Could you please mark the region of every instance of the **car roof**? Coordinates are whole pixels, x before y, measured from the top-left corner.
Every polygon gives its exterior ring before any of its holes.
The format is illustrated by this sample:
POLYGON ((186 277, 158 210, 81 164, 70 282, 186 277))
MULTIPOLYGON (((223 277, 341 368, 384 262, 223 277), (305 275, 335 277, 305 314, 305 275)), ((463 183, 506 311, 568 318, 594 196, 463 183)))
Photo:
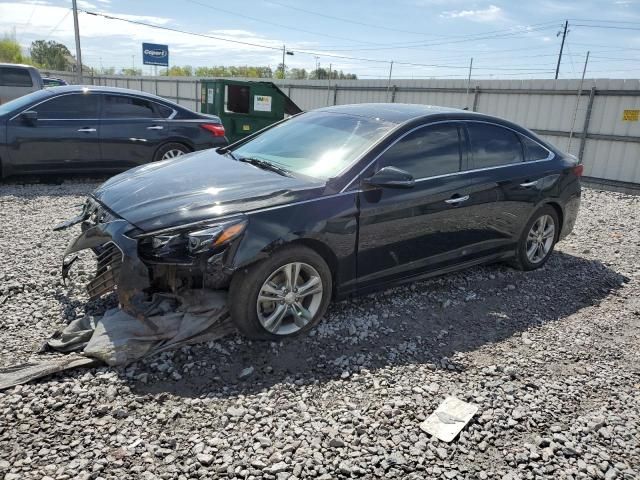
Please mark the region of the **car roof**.
POLYGON ((4 63, 0 62, 0 67, 12 67, 23 68, 28 69, 37 70, 37 68, 31 65, 21 64, 4 63))
POLYGON ((382 121, 399 124, 413 119, 422 118, 434 115, 449 114, 468 114, 472 116, 476 114, 461 109, 429 105, 394 103, 364 103, 360 104, 354 104, 325 107, 315 110, 320 111, 375 118, 382 121))
POLYGON ((145 97, 180 107, 176 104, 159 96, 138 90, 115 87, 88 85, 64 85, 62 86, 52 87, 47 90, 52 94, 81 92, 85 91, 106 93, 125 94, 145 97))

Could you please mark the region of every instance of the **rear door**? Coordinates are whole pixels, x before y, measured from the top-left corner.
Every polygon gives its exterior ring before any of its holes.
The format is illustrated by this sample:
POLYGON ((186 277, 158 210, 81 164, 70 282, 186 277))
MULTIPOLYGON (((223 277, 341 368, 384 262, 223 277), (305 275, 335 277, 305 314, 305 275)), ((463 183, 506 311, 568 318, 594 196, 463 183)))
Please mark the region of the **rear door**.
POLYGON ((166 141, 170 133, 167 119, 173 115, 174 110, 170 108, 142 97, 110 93, 103 93, 102 127, 100 139, 103 159, 115 165, 126 167, 142 164, 152 161, 154 153, 161 144, 166 141))
POLYGON ((99 102, 97 95, 91 92, 59 95, 28 109, 37 112, 37 120, 31 123, 26 121, 19 115, 9 121, 7 132, 10 157, 15 168, 26 171, 86 170, 96 168, 100 163, 100 152, 99 137, 100 123, 98 118, 99 102))
POLYGON ((487 122, 467 121, 466 125, 471 155, 471 171, 469 177, 474 198, 483 205, 484 216, 483 220, 494 239, 485 245, 487 250, 494 253, 511 250, 519 238, 521 230, 542 198, 544 188, 553 173, 551 162, 546 161, 554 155, 536 142, 504 126, 487 122))
POLYGON ((470 198, 470 184, 464 172, 467 167, 467 148, 462 125, 456 121, 420 127, 409 133, 383 153, 367 176, 386 166, 393 166, 405 170, 414 176, 416 185, 412 188, 375 188, 363 186, 359 195, 360 211, 358 253, 358 284, 362 287, 372 286, 383 281, 398 280, 416 275, 426 271, 445 268, 465 261, 469 254, 468 247, 481 241, 483 231, 477 231, 473 218, 479 213, 470 198))

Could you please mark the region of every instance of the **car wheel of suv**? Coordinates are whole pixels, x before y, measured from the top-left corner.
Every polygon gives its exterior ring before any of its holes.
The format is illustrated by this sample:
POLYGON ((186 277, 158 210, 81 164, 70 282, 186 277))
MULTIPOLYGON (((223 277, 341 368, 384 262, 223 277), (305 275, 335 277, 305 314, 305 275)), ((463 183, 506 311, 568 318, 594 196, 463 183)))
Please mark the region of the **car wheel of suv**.
POLYGON ((311 249, 301 246, 293 246, 278 251, 268 258, 235 273, 230 286, 229 297, 229 306, 232 319, 243 335, 253 339, 280 339, 305 333, 318 324, 325 312, 330 301, 332 289, 332 279, 330 270, 323 258, 311 249))
POLYGON ((184 145, 179 143, 172 142, 164 145, 159 148, 156 153, 154 157, 154 161, 169 160, 176 157, 181 156, 185 154, 190 152, 190 149, 184 145))
POLYGON ((513 264, 516 268, 523 270, 531 270, 539 268, 547 262, 552 252, 558 238, 560 226, 557 213, 553 207, 546 205, 537 210, 532 216, 524 229, 518 244, 515 258, 513 264))

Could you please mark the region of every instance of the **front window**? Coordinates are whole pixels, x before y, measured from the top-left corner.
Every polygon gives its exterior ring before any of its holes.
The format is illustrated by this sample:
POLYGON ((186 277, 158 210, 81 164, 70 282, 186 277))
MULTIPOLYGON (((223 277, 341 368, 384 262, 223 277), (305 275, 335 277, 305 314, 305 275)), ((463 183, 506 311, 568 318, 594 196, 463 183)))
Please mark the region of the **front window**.
POLYGON ((327 112, 311 112, 296 117, 272 128, 234 150, 234 155, 245 158, 251 158, 267 161, 292 172, 326 180, 337 175, 392 129, 396 125, 379 119, 327 112))

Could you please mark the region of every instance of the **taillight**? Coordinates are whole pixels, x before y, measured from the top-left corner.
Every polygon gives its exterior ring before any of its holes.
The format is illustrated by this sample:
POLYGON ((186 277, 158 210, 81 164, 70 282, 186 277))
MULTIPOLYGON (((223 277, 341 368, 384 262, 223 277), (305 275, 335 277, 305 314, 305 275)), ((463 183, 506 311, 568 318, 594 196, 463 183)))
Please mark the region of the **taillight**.
POLYGON ((223 125, 219 124, 201 124, 200 127, 209 132, 214 136, 217 137, 224 137, 225 135, 225 130, 223 125))
POLYGON ((584 166, 581 162, 574 167, 573 168, 573 172, 577 177, 581 177, 583 174, 584 166))

